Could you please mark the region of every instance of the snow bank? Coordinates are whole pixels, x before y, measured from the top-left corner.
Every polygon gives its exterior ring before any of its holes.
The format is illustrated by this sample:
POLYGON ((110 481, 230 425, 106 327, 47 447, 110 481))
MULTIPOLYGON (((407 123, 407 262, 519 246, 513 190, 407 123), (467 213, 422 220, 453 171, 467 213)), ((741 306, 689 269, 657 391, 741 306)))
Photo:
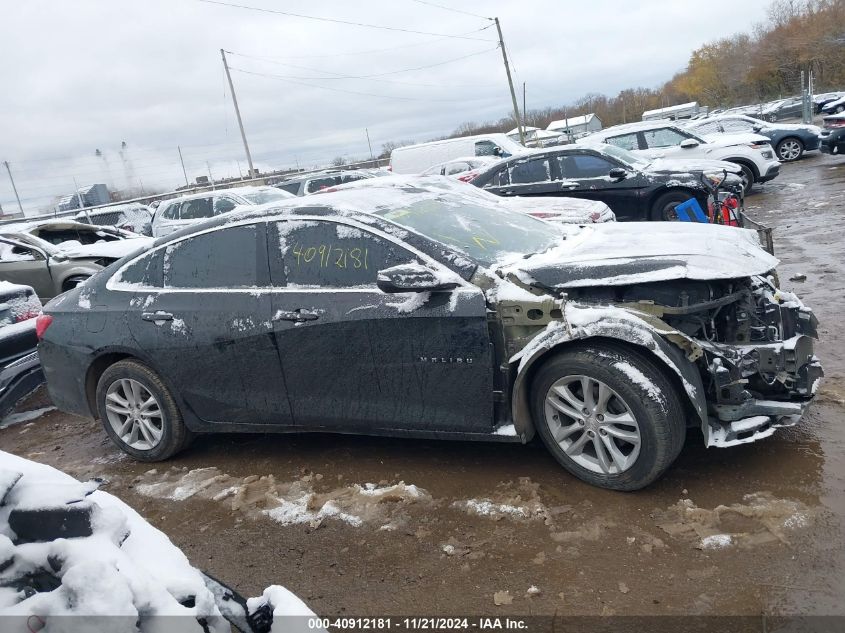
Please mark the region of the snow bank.
MULTIPOLYGON (((190 631, 220 633, 230 630, 203 575, 167 537, 116 497, 97 489, 101 481, 80 482, 56 469, 0 451, 0 615, 10 630, 149 632, 190 631), (85 520, 76 522, 71 518, 83 516, 85 520), (57 539, 51 529, 65 536, 57 539)), ((273 585, 256 601, 273 603, 273 615, 295 615, 312 614, 308 607, 287 590, 273 585)), ((282 622, 275 622, 272 629, 277 631, 282 622)))

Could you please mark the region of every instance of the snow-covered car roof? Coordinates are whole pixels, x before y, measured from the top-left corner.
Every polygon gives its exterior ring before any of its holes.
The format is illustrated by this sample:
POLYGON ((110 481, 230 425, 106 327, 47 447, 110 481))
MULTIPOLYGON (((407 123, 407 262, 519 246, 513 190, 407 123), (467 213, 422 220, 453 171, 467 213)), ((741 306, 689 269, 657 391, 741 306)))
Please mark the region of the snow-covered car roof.
POLYGON ((229 188, 209 190, 207 191, 179 196, 162 201, 162 204, 167 203, 171 203, 175 201, 185 201, 198 198, 202 198, 219 195, 233 195, 237 197, 241 197, 238 193, 238 188, 229 188))
POLYGON ((113 227, 106 227, 98 225, 94 225, 69 219, 57 219, 49 218, 41 220, 33 220, 26 222, 14 223, 0 226, 0 234, 23 233, 31 233, 38 229, 47 228, 73 230, 79 230, 97 232, 107 232, 123 239, 134 237, 136 234, 113 227))

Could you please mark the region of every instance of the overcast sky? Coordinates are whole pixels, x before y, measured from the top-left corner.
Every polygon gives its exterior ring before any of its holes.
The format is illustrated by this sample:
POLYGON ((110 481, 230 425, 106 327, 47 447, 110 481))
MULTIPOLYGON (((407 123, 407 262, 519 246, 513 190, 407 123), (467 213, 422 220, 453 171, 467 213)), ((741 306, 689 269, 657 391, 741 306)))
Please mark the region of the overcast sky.
MULTIPOLYGON (((309 1, 231 0, 237 4, 428 33, 383 30, 300 18, 190 0, 3 0, 0 15, 0 58, 2 62, 0 161, 9 161, 26 211, 49 205, 55 196, 73 192, 73 178, 81 185, 104 181, 111 187, 171 188, 184 183, 176 146, 181 145, 190 180, 207 173, 206 160, 217 178, 247 167, 218 49, 230 50, 229 62, 256 168, 323 165, 335 157, 368 157, 366 127, 376 155, 384 142, 405 139, 421 141, 451 132, 462 122, 498 119, 512 109, 504 69, 490 21, 413 0, 309 1)), ((519 88, 526 81, 528 109, 564 104, 591 92, 614 94, 626 87, 657 86, 685 67, 690 51, 716 36, 747 30, 764 19, 769 0, 708 0, 705 11, 690 11, 689 3, 665 0, 563 2, 559 0, 491 0, 458 2, 431 0, 471 13, 500 18, 519 88)), ((7 213, 18 209, 5 168, 0 171, 0 202, 7 213)))

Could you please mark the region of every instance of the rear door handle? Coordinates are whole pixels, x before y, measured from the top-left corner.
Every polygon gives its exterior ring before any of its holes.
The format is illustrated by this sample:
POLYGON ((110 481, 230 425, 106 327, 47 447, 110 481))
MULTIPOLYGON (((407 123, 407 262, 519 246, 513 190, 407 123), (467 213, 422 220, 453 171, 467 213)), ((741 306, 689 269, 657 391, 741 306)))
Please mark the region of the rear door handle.
POLYGON ((142 320, 155 322, 156 321, 171 321, 174 317, 172 313, 161 311, 154 312, 144 312, 141 316, 142 320))
POLYGON ((273 320, 276 321, 288 321, 297 323, 316 320, 319 318, 319 314, 300 308, 294 311, 288 311, 280 310, 275 313, 273 320))

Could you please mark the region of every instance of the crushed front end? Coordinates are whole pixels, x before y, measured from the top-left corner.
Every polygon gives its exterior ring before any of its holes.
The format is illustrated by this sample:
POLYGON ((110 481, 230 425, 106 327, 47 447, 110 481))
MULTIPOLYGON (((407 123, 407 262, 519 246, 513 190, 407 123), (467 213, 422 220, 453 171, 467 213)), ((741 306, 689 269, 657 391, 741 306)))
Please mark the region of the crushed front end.
POLYGON ((758 277, 748 280, 739 300, 726 306, 701 328, 706 337, 696 339, 705 353, 699 361, 707 394, 709 419, 705 432, 706 446, 729 446, 753 441, 771 435, 776 428, 795 425, 805 412, 817 389, 823 374, 822 367, 814 352, 814 341, 818 339, 816 317, 795 295, 777 289, 766 279, 758 277))

